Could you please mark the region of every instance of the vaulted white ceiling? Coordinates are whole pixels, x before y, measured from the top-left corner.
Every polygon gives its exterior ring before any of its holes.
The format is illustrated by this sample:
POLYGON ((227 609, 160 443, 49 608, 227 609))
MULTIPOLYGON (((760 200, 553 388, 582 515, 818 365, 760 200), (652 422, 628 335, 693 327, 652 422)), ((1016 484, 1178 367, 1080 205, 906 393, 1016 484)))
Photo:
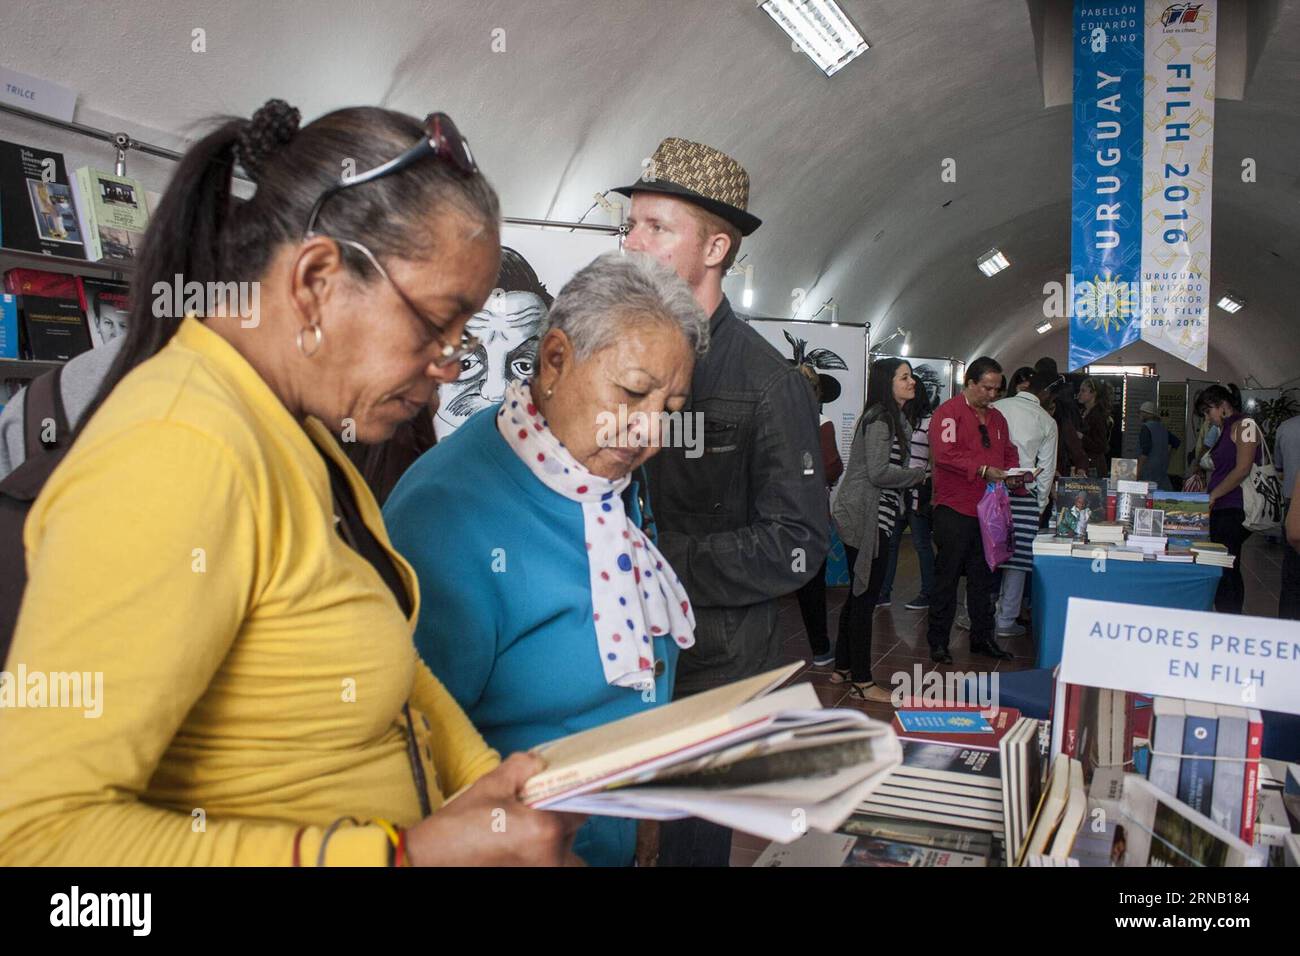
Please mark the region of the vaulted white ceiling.
MULTIPOLYGON (((420 115, 439 108, 458 119, 510 216, 575 220, 589 209, 595 192, 630 181, 662 136, 676 135, 707 142, 737 157, 752 174, 751 207, 765 224, 743 247, 756 269, 754 314, 788 316, 794 288, 808 290, 803 317, 834 295, 842 322, 868 321, 877 340, 899 326, 910 329, 913 354, 969 358, 986 351, 1013 365, 1046 353, 1065 359, 1064 332, 1039 337, 1044 282, 1063 279, 1069 260, 1070 107, 1044 108, 1030 10, 1044 0, 841 0, 873 49, 828 80, 747 0, 240 0, 71 4, 42 0, 5 13, 0 63, 77 88, 85 115, 116 117, 138 129, 185 134, 214 113, 249 114, 269 96, 285 97, 309 117, 346 104, 379 103, 420 115), (974 257, 994 244, 1006 251, 1013 268, 988 280, 974 268, 974 257), (943 159, 956 160, 957 182, 941 181, 943 159), (195 29, 205 32, 206 53, 191 50, 195 29)), ((1217 101, 1211 293, 1231 288, 1248 301, 1236 317, 1214 310, 1209 374, 1274 384, 1300 376, 1300 178, 1300 1, 1258 0, 1251 5, 1250 71, 1244 99, 1217 101), (1256 159, 1257 182, 1240 181, 1243 157, 1256 159)), ((1187 365, 1156 359, 1166 375, 1192 372, 1187 365)))

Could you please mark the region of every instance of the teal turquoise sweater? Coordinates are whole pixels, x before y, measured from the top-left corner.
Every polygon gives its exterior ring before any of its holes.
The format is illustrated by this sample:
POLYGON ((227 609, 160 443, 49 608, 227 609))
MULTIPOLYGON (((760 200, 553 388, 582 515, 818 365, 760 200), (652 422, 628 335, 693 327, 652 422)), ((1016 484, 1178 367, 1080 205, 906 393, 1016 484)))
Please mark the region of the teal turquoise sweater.
MULTIPOLYGON (((654 638, 655 660, 665 664, 652 702, 639 690, 611 687, 605 680, 595 636, 581 505, 545 487, 517 457, 496 429, 496 406, 482 410, 423 456, 402 477, 382 509, 392 543, 414 567, 420 582, 421 604, 415 639, 420 655, 464 709, 489 744, 504 755, 631 715, 670 701, 678 648, 669 638, 654 638)), ((629 865, 635 851, 635 821, 592 817, 579 833, 574 850, 590 865, 629 865)))

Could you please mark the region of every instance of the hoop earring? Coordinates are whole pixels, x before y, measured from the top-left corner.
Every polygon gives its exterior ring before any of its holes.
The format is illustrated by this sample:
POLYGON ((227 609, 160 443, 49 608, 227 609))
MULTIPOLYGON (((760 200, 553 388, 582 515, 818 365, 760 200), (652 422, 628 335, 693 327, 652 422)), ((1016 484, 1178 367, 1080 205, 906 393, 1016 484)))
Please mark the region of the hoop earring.
POLYGON ((313 323, 305 329, 299 328, 296 337, 297 348, 305 358, 311 358, 318 352, 323 342, 323 333, 318 323, 313 323), (304 345, 304 331, 309 330, 314 332, 314 344, 309 352, 304 345))

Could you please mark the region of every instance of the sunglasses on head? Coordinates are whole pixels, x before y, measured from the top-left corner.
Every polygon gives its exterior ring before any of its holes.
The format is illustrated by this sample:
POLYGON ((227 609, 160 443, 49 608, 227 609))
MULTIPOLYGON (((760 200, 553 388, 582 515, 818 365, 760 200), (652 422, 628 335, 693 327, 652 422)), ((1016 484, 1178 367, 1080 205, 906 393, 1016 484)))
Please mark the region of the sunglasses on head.
POLYGON ((477 175, 478 168, 466 140, 448 115, 436 111, 425 118, 422 139, 397 157, 369 170, 339 181, 324 190, 313 205, 304 230, 304 239, 313 236, 321 210, 327 200, 342 190, 364 184, 404 170, 428 156, 440 158, 463 176, 477 175))

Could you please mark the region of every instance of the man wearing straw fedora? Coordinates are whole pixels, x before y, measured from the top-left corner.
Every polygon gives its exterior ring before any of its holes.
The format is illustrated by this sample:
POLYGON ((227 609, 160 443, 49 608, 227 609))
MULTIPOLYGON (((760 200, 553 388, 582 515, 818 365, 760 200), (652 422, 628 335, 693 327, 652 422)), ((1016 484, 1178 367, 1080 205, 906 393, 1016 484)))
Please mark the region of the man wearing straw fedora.
MULTIPOLYGON (((820 568, 829 546, 817 410, 809 386, 780 353, 734 313, 722 289, 722 280, 735 260, 742 236, 750 235, 762 222, 747 210, 750 178, 740 163, 714 148, 676 137, 661 141, 641 179, 616 191, 632 198, 625 249, 646 252, 676 270, 710 318, 710 348, 695 368, 688 411, 703 415, 704 454, 689 458, 683 448, 665 448, 647 463, 649 494, 659 534, 659 546, 686 587, 696 615, 695 646, 679 658, 674 697, 686 696, 767 670, 780 663, 781 644, 777 629, 777 598, 794 592, 820 568)), ((662 864, 728 865, 731 831, 693 819, 663 827, 662 864)))

